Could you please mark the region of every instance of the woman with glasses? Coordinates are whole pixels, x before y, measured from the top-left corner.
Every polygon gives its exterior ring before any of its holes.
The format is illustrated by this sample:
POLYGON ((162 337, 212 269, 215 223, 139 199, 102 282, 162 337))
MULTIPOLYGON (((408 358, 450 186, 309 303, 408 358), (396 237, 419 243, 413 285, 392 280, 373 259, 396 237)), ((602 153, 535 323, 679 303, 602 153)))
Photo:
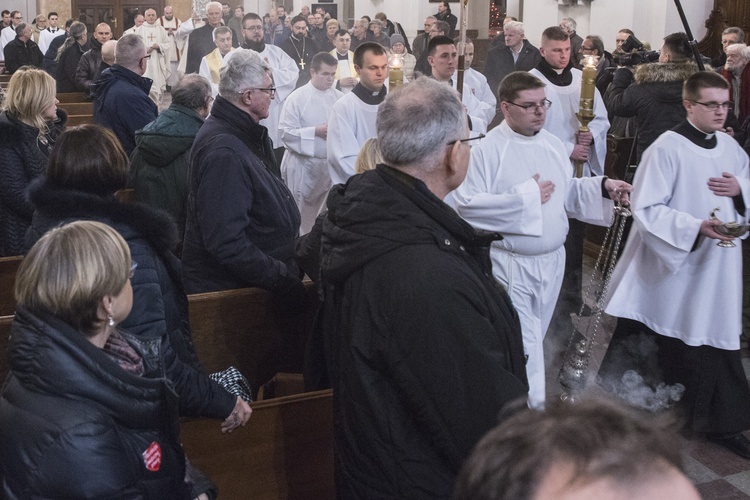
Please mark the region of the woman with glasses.
POLYGON ((98 222, 78 221, 50 230, 32 248, 20 266, 15 287, 17 306, 8 353, 10 372, 0 397, 0 458, 6 498, 106 498, 193 499, 184 453, 179 442, 178 404, 185 388, 162 377, 171 371, 176 361, 158 338, 142 339, 121 329, 122 322, 129 316, 133 302, 132 275, 135 265, 126 242, 113 228, 98 222))
POLYGON ((67 113, 57 108, 54 79, 41 69, 24 66, 14 73, 10 80, 0 114, 0 257, 18 255, 23 251, 24 236, 31 222, 33 209, 26 196, 29 184, 35 179, 44 175, 50 151, 67 120, 67 113))

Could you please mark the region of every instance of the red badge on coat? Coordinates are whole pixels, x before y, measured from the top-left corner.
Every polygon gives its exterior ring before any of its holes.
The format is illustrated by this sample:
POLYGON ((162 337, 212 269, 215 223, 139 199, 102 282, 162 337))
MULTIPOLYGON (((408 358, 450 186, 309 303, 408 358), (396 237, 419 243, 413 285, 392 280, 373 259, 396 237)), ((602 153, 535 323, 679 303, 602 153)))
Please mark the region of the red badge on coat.
POLYGON ((150 471, 155 472, 159 470, 161 465, 162 455, 160 446, 158 442, 154 441, 149 446, 143 453, 144 461, 146 468, 150 471))

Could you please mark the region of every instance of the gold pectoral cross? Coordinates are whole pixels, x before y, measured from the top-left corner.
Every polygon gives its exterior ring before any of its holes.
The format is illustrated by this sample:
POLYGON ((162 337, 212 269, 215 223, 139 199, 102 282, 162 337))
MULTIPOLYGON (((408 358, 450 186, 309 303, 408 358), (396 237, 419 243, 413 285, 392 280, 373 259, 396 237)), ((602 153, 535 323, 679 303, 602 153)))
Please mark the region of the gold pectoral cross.
POLYGON ((305 68, 305 63, 303 59, 301 57, 300 60, 299 64, 301 69, 304 70, 305 68))

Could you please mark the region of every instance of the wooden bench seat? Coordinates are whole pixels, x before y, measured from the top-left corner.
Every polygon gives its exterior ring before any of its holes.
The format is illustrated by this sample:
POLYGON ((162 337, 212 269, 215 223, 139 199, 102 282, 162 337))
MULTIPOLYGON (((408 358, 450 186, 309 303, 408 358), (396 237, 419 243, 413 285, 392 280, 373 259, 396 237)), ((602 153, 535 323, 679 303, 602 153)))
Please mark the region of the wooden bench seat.
POLYGON ((74 103, 70 102, 68 103, 60 103, 58 107, 65 110, 69 116, 72 115, 93 115, 93 102, 76 102, 74 103))
POLYGON ((93 114, 87 114, 85 115, 69 115, 66 124, 66 126, 70 127, 75 126, 86 124, 94 124, 93 114))
MULTIPOLYGON (((247 377, 256 396, 259 387, 280 372, 302 373, 305 345, 312 326, 315 308, 310 306, 307 311, 296 315, 284 310, 276 304, 270 292, 255 288, 189 295, 189 313, 193 339, 198 356, 208 373, 219 371, 233 365, 247 377)), ((311 281, 305 282, 310 304, 317 303, 317 290, 311 281)))
POLYGON ((60 104, 67 103, 82 103, 86 102, 85 96, 85 92, 72 92, 70 93, 58 93, 56 96, 60 104))
POLYGON ((335 498, 333 454, 333 424, 332 391, 324 390, 252 403, 253 413, 245 428, 241 427, 229 434, 221 434, 219 420, 199 419, 184 420, 181 425, 181 440, 189 460, 217 484, 220 498, 227 500, 306 499, 326 500, 335 498))

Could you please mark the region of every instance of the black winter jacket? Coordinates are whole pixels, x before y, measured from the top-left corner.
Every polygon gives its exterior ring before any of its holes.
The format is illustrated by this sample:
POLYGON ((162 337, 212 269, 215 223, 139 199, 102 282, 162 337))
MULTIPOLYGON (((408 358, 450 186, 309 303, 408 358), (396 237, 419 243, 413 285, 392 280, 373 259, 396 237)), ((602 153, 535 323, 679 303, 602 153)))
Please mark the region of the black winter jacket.
POLYGON ((185 459, 179 440, 177 398, 180 388, 170 385, 165 378, 175 360, 174 355, 162 351, 159 340, 141 341, 123 334, 131 345, 143 356, 146 370, 143 377, 134 376, 121 368, 106 354, 68 324, 47 313, 33 313, 19 305, 13 324, 8 350, 9 372, 0 399, 0 461, 4 478, 3 489, 7 499, 54 498, 190 499, 190 488, 184 483, 185 459), (147 468, 144 451, 159 449, 160 459, 147 468))
POLYGON ((673 128, 682 122, 687 115, 682 102, 682 88, 684 81, 699 70, 693 61, 682 63, 655 63, 638 66, 634 75, 628 68, 617 69, 613 81, 606 95, 606 104, 609 113, 622 117, 635 117, 637 128, 636 138, 637 144, 636 164, 645 150, 649 146, 664 132, 673 128))
POLYGON ((185 288, 189 294, 256 286, 275 291, 283 291, 289 287, 301 287, 298 268, 294 260, 294 244, 299 231, 300 214, 290 191, 277 175, 272 146, 266 128, 254 122, 249 115, 219 96, 214 103, 211 114, 197 134, 191 153, 187 220, 182 255, 185 288))
POLYGON ((57 109, 58 120, 53 124, 45 137, 46 145, 38 139, 38 129, 21 122, 6 112, 0 113, 0 257, 19 255, 23 252, 25 235, 33 216, 33 207, 27 196, 27 189, 33 180, 44 175, 46 171, 49 153, 52 146, 63 129, 67 120, 67 115, 64 110, 57 109))
POLYGON ((346 185, 334 186, 328 198, 328 216, 323 225, 321 271, 325 298, 323 322, 325 344, 334 395, 335 450, 338 458, 337 485, 340 499, 451 498, 458 470, 482 435, 498 423, 498 413, 510 401, 526 397, 527 387, 520 323, 506 291, 492 278, 489 251, 491 242, 501 237, 496 233, 478 233, 428 190, 423 182, 381 164, 377 169, 351 178, 346 185))
POLYGON ((88 50, 90 46, 89 42, 82 46, 78 42, 73 42, 71 46, 64 50, 59 59, 55 76, 57 84, 57 93, 66 93, 83 91, 86 89, 76 83, 76 73, 80 59, 84 53, 88 50))
POLYGON ((21 66, 29 65, 41 68, 43 61, 43 55, 38 46, 32 39, 24 43, 17 37, 8 43, 4 49, 4 54, 6 70, 13 75, 21 66))
POLYGON ((91 48, 82 54, 75 72, 75 76, 76 86, 83 91, 89 92, 90 88, 100 75, 100 67, 102 62, 101 51, 101 44, 96 39, 92 38, 89 42, 91 48))
POLYGON ((137 203, 127 204, 119 203, 112 197, 107 198, 72 190, 59 189, 39 181, 31 188, 31 199, 35 207, 32 226, 27 237, 27 248, 31 247, 47 230, 60 224, 77 220, 95 220, 108 224, 119 232, 128 244, 133 259, 138 265, 131 283, 133 287, 133 309, 121 326, 140 338, 160 338, 166 334, 170 344, 183 362, 192 366, 193 370, 187 372, 202 395, 203 401, 215 407, 222 418, 231 413, 235 400, 225 391, 198 372, 200 365, 193 346, 188 320, 187 299, 182 287, 180 277, 180 263, 170 251, 176 240, 176 232, 174 224, 166 214, 137 203))
POLYGON ((90 88, 94 104, 93 114, 95 123, 106 126, 112 130, 120 141, 127 154, 131 154, 135 146, 135 132, 157 118, 158 112, 157 106, 149 97, 149 93, 152 83, 151 79, 143 77, 124 67, 115 64, 109 68, 103 71, 100 78, 90 88))
POLYGON ((539 50, 531 44, 528 40, 524 40, 517 61, 514 61, 511 49, 505 45, 498 45, 488 51, 486 61, 483 72, 487 79, 493 94, 497 96, 498 87, 503 78, 512 72, 517 71, 528 71, 535 68, 541 60, 541 56, 539 50))

